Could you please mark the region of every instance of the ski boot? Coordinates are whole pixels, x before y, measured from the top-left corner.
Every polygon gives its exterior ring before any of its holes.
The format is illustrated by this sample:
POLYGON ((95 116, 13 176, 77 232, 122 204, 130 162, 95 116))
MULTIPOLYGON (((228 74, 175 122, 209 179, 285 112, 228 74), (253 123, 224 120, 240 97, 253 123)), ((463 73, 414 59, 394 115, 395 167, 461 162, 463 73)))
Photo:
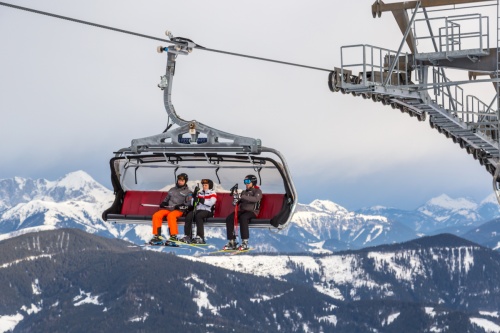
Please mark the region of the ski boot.
POLYGON ((163 245, 165 240, 165 238, 163 236, 159 235, 155 235, 149 242, 149 244, 154 245, 163 245))
POLYGON ((184 243, 188 244, 192 243, 192 241, 189 236, 184 236, 183 238, 179 239, 179 241, 184 243))
POLYGON ((165 245, 167 245, 167 246, 172 244, 172 245, 177 243, 180 240, 178 240, 176 235, 172 235, 166 240, 165 245))
POLYGON ((238 243, 237 245, 236 240, 232 239, 233 240, 229 240, 227 244, 224 246, 222 250, 236 250, 238 246, 238 243))
POLYGON ((191 243, 196 244, 206 244, 205 240, 202 238, 198 236, 197 237, 192 239, 191 242, 191 243))
POLYGON ((238 248, 238 250, 243 251, 248 250, 249 248, 248 239, 244 239, 243 241, 242 239, 242 243, 238 248))

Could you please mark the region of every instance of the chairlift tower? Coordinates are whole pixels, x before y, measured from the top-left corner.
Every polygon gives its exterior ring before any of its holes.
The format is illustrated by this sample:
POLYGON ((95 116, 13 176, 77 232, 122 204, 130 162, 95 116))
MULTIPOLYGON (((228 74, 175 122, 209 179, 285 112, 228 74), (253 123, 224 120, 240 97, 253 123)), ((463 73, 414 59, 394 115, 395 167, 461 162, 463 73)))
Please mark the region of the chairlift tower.
POLYGON ((328 82, 330 90, 363 97, 399 110, 421 121, 428 120, 431 127, 451 139, 481 164, 493 177, 493 188, 500 204, 500 118, 499 114, 500 96, 498 87, 500 62, 499 50, 500 38, 500 0, 428 0, 387 3, 378 0, 371 6, 374 19, 388 12, 392 13, 403 35, 401 42, 396 49, 388 49, 366 44, 349 45, 341 47, 341 66, 330 73, 328 82), (471 82, 478 83, 491 82, 492 100, 483 100, 465 92, 464 85, 471 82), (452 70, 461 70, 465 72, 460 80, 452 80, 446 73, 452 70), (480 13, 489 8, 496 8, 496 22, 491 22, 489 17, 480 13), (497 44, 490 48, 490 33, 497 44), (409 52, 402 51, 406 44, 409 52))

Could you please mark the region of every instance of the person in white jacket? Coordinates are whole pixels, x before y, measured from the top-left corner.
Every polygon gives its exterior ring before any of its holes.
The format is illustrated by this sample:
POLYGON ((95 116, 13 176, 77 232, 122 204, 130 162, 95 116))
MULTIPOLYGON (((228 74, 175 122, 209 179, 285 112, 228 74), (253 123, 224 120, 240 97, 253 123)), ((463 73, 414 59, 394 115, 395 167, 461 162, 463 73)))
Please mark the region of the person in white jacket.
POLYGON ((212 180, 208 179, 201 179, 202 189, 201 191, 194 191, 191 205, 196 207, 186 215, 184 229, 185 237, 180 240, 187 243, 202 244, 206 244, 204 236, 204 222, 206 218, 213 216, 213 212, 217 198, 217 194, 213 189, 214 184, 212 180), (197 237, 193 238, 192 227, 193 222, 195 222, 197 227, 196 236, 197 237))

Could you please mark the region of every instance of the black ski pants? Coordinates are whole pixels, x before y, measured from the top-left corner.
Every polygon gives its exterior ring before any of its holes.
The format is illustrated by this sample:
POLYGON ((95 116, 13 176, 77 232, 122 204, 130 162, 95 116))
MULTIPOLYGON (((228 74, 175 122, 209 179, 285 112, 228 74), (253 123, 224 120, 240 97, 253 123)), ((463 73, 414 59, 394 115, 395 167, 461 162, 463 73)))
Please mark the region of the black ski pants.
POLYGON ((192 228, 193 220, 196 224, 197 228, 197 234, 200 238, 204 239, 204 220, 209 217, 212 217, 212 212, 205 210, 197 210, 195 215, 193 211, 188 212, 185 218, 184 234, 189 237, 193 239, 192 228))
MULTIPOLYGON (((249 223, 251 218, 256 218, 256 214, 252 211, 238 211, 238 224, 240 228, 241 239, 249 239, 249 223)), ((234 228, 234 219, 235 213, 233 212, 226 218, 227 240, 236 239, 237 235, 235 235, 234 228)))

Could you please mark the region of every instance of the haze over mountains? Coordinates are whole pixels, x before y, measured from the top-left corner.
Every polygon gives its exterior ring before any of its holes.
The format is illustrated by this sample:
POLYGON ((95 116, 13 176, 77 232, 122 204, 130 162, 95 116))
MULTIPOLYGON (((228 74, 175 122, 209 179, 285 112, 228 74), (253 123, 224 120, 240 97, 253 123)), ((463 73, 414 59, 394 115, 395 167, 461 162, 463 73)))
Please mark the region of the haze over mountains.
MULTIPOLYGON (((298 204, 290 227, 277 235, 266 230, 252 230, 251 238, 252 244, 259 252, 307 252, 320 253, 407 241, 423 235, 432 235, 445 232, 456 234, 493 248, 497 248, 500 241, 500 221, 496 220, 500 215, 500 209, 493 194, 479 203, 463 198, 453 199, 443 194, 412 211, 378 206, 355 211, 350 211, 328 200, 315 200, 309 204, 298 204)), ((17 177, 0 181, 0 238, 6 238, 30 228, 41 230, 68 227, 73 227, 106 237, 116 237, 136 243, 142 243, 151 237, 151 226, 117 225, 102 221, 101 214, 111 203, 114 197, 111 191, 95 181, 85 171, 75 171, 55 181, 42 179, 34 180, 17 177)), ((225 240, 225 230, 221 228, 207 228, 207 237, 215 246, 222 246, 225 240)))
MULTIPOLYGON (((265 230, 252 230, 251 240, 253 245, 259 252, 326 252, 407 241, 423 235, 430 235, 446 232, 456 234, 493 248, 497 248, 500 241, 500 222, 494 219, 500 216, 500 209, 493 194, 479 203, 464 198, 452 199, 443 194, 412 211, 378 206, 355 211, 350 211, 328 200, 316 200, 309 204, 298 204, 290 227, 281 233, 275 234, 265 230)), ((43 230, 66 227, 74 227, 99 235, 124 239, 136 243, 142 243, 150 238, 151 230, 150 226, 116 225, 102 221, 101 214, 111 203, 114 197, 111 191, 95 181, 85 171, 75 171, 55 181, 42 179, 34 180, 17 177, 0 181, 0 237, 4 238, 28 228, 35 228, 43 230)), ((221 228, 208 228, 207 237, 215 246, 221 246, 225 240, 225 231, 221 228)))

